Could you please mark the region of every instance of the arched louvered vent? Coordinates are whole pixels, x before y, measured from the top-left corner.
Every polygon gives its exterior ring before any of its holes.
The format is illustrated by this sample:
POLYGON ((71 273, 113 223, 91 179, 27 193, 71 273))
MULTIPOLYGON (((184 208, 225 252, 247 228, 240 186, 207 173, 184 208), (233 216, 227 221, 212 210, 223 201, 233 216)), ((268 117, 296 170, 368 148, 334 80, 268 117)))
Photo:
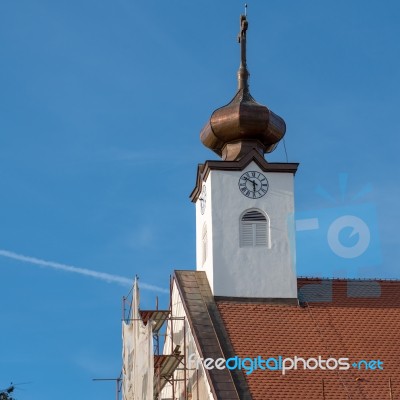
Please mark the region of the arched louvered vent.
POLYGON ((253 209, 246 212, 242 215, 240 223, 240 247, 259 246, 269 246, 270 241, 269 226, 269 219, 265 214, 258 210, 253 209))

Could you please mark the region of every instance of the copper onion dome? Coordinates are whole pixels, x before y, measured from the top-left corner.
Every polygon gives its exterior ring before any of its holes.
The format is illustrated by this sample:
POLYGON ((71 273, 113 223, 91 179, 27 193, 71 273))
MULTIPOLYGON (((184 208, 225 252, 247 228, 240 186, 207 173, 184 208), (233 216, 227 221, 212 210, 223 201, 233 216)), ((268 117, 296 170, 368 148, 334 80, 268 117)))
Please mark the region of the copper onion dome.
POLYGON ((248 83, 249 73, 247 69, 246 56, 246 33, 248 25, 246 16, 241 15, 240 20, 240 32, 238 36, 238 40, 241 46, 241 60, 240 67, 238 71, 238 91, 230 103, 214 111, 211 117, 202 130, 200 134, 200 138, 203 144, 227 161, 238 160, 254 148, 262 155, 273 151, 286 132, 286 126, 284 120, 266 107, 256 102, 250 93, 248 83))

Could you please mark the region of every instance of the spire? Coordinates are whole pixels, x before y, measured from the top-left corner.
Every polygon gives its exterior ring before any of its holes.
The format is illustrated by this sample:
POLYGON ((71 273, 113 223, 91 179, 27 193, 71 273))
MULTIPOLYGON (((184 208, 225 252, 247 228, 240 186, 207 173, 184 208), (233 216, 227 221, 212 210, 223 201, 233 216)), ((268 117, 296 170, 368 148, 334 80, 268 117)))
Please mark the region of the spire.
MULTIPOLYGON (((249 73, 247 69, 246 46, 246 34, 248 26, 248 22, 246 16, 247 15, 240 15, 240 31, 238 35, 238 42, 240 43, 241 55, 241 59, 240 66, 238 72, 238 90, 249 90, 248 83, 249 73)), ((247 10, 247 3, 245 6, 247 10)))
POLYGON ((248 80, 250 75, 247 69, 247 60, 246 47, 248 23, 246 14, 240 16, 240 31, 238 37, 238 41, 240 45, 241 60, 238 72, 238 90, 231 102, 224 106, 215 110, 201 132, 200 137, 203 144, 227 161, 239 160, 248 153, 255 150, 261 154, 272 152, 285 134, 286 128, 284 120, 264 106, 256 102, 250 94, 248 80))

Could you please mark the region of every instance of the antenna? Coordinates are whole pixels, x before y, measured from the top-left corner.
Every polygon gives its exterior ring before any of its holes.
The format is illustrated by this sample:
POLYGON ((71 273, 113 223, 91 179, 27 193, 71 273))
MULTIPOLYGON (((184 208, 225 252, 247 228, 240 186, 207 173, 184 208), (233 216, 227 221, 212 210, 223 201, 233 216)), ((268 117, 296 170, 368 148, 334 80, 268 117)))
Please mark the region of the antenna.
POLYGON ((246 2, 244 6, 245 8, 245 13, 244 14, 246 18, 247 16, 247 8, 248 6, 246 2))
POLYGON ((119 398, 120 387, 120 383, 122 380, 122 371, 120 375, 118 378, 95 378, 91 380, 94 381, 115 381, 116 383, 116 400, 120 399, 119 398))

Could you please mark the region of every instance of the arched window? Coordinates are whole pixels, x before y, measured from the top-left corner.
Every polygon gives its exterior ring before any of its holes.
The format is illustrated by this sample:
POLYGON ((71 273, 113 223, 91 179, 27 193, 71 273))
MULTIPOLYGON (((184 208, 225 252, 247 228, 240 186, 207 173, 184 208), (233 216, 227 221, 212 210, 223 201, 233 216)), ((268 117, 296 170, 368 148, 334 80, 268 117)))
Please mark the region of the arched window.
POLYGON ((207 258, 207 228, 206 224, 203 225, 202 236, 202 264, 204 264, 207 258))
POLYGON ((240 247, 265 246, 270 247, 270 225, 268 216, 264 213, 259 210, 255 209, 251 209, 244 212, 241 217, 240 222, 240 247))

